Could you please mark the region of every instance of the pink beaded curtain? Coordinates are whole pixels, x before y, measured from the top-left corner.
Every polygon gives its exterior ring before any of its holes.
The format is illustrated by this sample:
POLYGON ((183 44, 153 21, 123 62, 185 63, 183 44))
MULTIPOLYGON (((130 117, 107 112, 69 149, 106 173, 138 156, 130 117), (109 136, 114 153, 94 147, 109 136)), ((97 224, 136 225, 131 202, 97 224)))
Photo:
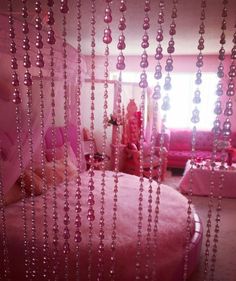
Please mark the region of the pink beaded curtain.
MULTIPOLYGON (((61 121, 65 141, 64 146, 64 170, 65 178, 63 186, 63 226, 60 230, 63 234, 63 246, 65 272, 63 278, 68 281, 70 264, 69 257, 71 248, 70 237, 73 236, 76 247, 76 276, 80 276, 80 266, 79 262, 81 235, 80 231, 81 221, 80 189, 81 181, 80 174, 82 169, 81 146, 81 106, 80 101, 83 65, 81 61, 81 1, 77 0, 77 51, 70 47, 67 42, 68 1, 64 0, 60 3, 62 39, 54 37, 54 20, 53 9, 54 1, 47 1, 49 30, 46 34, 42 28, 41 1, 35 1, 36 25, 29 30, 27 0, 22 0, 22 7, 23 27, 17 20, 12 18, 12 1, 10 1, 10 18, 2 17, 3 30, 7 32, 1 33, 0 53, 7 70, 6 77, 6 83, 1 82, 0 100, 2 105, 0 130, 1 138, 0 153, 2 159, 0 177, 1 185, 6 193, 20 176, 22 187, 24 183, 22 175, 25 169, 29 164, 31 174, 37 161, 41 167, 41 176, 45 180, 44 136, 49 126, 53 126, 52 134, 53 142, 55 142, 55 119, 56 103, 60 108, 60 112, 63 117, 61 121), (70 122, 77 126, 77 161, 76 202, 75 211, 70 208, 68 183, 68 152, 69 128, 70 122), (70 216, 72 212, 77 214, 74 223, 76 231, 72 232, 70 226, 70 216), (10 43, 9 41, 8 30, 10 25, 10 43), (32 83, 37 86, 35 90, 32 83), (8 49, 10 45, 10 56, 8 49), (11 77, 11 82, 7 77, 11 77)), ((145 256, 144 264, 146 281, 156 277, 156 256, 160 198, 160 176, 157 180, 156 194, 152 197, 153 189, 152 166, 149 179, 148 200, 148 211, 144 214, 143 209, 144 178, 143 173, 143 154, 144 128, 142 123, 140 144, 141 150, 140 163, 139 196, 137 204, 138 217, 136 253, 136 281, 141 279, 140 266, 143 252, 145 256), (144 216, 148 218, 147 228, 143 225, 144 216), (142 236, 146 229, 144 246, 142 236)), ((119 151, 120 131, 117 125, 115 160, 115 168, 112 193, 112 214, 111 255, 109 261, 104 260, 104 239, 105 173, 105 165, 102 166, 101 201, 99 224, 98 268, 97 280, 102 280, 105 264, 109 262, 109 272, 110 280, 115 280, 119 275, 116 265, 117 239, 117 222, 119 183, 119 151)), ((87 246, 88 250, 87 279, 92 280, 93 267, 94 227, 98 223, 95 219, 94 152, 93 143, 90 148, 90 165, 87 184, 88 192, 86 211, 86 216, 89 226, 87 246)), ((141 116, 143 122, 145 97, 148 84, 147 77, 149 37, 149 13, 151 9, 150 0, 144 0, 144 19, 142 24, 143 30, 141 46, 142 47, 140 85, 142 92, 141 116)), ((36 270, 35 255, 35 234, 37 226, 35 224, 35 198, 31 193, 31 201, 30 242, 27 237, 24 200, 23 199, 22 215, 24 223, 25 254, 26 278, 29 273, 34 279, 36 270)), ((109 45, 112 41, 110 24, 112 20, 111 1, 106 0, 104 21, 106 25, 103 40, 105 47, 103 141, 103 156, 105 156, 107 116, 107 92, 109 57, 109 45)), ((172 20, 169 31, 170 37, 167 50, 168 55, 165 68, 166 74, 164 87, 165 93, 162 108, 167 111, 170 105, 171 74, 174 62, 172 56, 175 50, 174 36, 176 32, 177 0, 172 0, 173 4, 171 16, 172 20)), ((91 138, 94 138, 94 113, 96 109, 94 103, 95 94, 96 44, 96 0, 90 0, 91 16, 90 20, 91 36, 91 87, 90 91, 91 127, 91 138)), ((122 74, 126 67, 124 51, 126 46, 124 33, 126 26, 125 12, 128 6, 125 0, 121 0, 119 10, 121 15, 118 28, 120 32, 119 41, 117 47, 119 51, 116 68, 120 71, 119 84, 119 95, 117 104, 118 122, 121 114, 122 74)), ((162 26, 164 22, 164 1, 160 0, 159 6, 160 10, 158 21, 157 40, 158 44, 155 57, 157 61, 155 76, 157 82, 153 95, 154 107, 157 111, 161 92, 159 81, 162 75, 161 67, 163 31, 162 26)), ((53 195, 53 273, 56 281, 58 278, 58 265, 57 256, 58 250, 57 199, 55 189, 53 195)), ((47 278, 48 245, 47 198, 44 194, 43 203, 43 277, 47 278)), ((229 117, 232 112, 231 90, 235 74, 234 55, 232 55, 232 63, 229 73, 229 99, 226 104, 224 127, 227 137, 230 133, 230 124, 229 117)), ((201 81, 202 51, 204 27, 200 26, 199 53, 197 63, 196 85, 201 81)), ((184 272, 184 281, 188 273, 187 263, 189 251, 190 225, 188 225, 187 242, 184 272)), ((189 224, 191 217, 191 199, 186 217, 189 224)), ((202 0, 202 9, 201 20, 205 19, 205 1, 202 0)), ((198 110, 194 109, 193 118, 194 123, 198 121, 198 110)), ((152 138, 156 132, 155 124, 157 117, 154 113, 153 132, 152 138)), ((198 103, 199 91, 195 91, 195 102, 198 103)), ((151 161, 153 160, 154 146, 154 140, 152 139, 152 154, 151 161)), ((7 251, 5 251, 5 266, 7 269, 7 251)), ((218 225, 216 225, 215 236, 217 240, 218 225)), ((31 188, 33 189, 33 176, 31 175, 31 188)), ((165 124, 163 124, 162 136, 165 132, 165 124)), ((53 171, 55 174, 55 154, 54 159, 53 171)), ((163 146, 163 135, 161 145, 161 157, 163 146)), ((220 50, 220 60, 223 55, 220 50)), ((219 69, 222 73, 221 63, 219 69)), ((45 181, 43 186, 45 190, 45 181)))

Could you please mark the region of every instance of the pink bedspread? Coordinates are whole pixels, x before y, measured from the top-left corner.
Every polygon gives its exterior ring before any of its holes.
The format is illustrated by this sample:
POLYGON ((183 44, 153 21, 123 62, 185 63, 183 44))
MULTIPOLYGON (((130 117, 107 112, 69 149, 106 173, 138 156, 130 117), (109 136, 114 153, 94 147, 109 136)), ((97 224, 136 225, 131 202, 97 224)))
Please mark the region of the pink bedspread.
MULTIPOLYGON (((158 248, 156 262, 158 280, 163 281, 177 281, 184 250, 186 219, 186 207, 187 202, 186 198, 168 186, 163 185, 161 188, 161 196, 159 225, 158 248)), ((119 181, 118 205, 117 220, 116 272, 116 280, 123 281, 130 281, 135 279, 135 259, 137 239, 138 207, 138 199, 139 181, 138 177, 120 173, 119 181)), ((19 202, 6 207, 7 225, 7 232, 12 280, 25 280, 24 271, 23 236, 23 231, 21 215, 21 203, 19 202)), ((82 241, 80 244, 80 281, 88 280, 87 276, 88 262, 88 226, 87 215, 88 175, 85 171, 82 176, 82 210, 81 214, 82 218, 82 241)), ((114 178, 112 172, 107 172, 105 203, 105 257, 106 261, 103 281, 109 280, 111 239, 111 231, 113 208, 113 194, 114 178)), ((97 270, 99 217, 100 205, 101 172, 96 170, 94 179, 96 187, 94 191, 96 201, 95 206, 96 219, 93 225, 93 232, 92 243, 93 247, 92 256, 92 280, 96 280, 97 270)), ((42 276, 43 268, 42 258, 43 260, 42 243, 43 223, 42 196, 35 197, 36 221, 36 233, 37 255, 36 280, 45 280, 42 276)), ((75 275, 75 243, 73 239, 75 231, 74 223, 75 219, 75 196, 76 184, 72 180, 69 185, 70 219, 70 244, 71 252, 69 258, 69 280, 76 280, 75 275)), ((57 187, 58 220, 59 226, 59 280, 64 280, 64 256, 62 251, 63 237, 64 198, 63 193, 64 189, 63 184, 57 187)), ((52 255, 52 188, 47 191, 48 203, 49 245, 49 254, 52 255)), ((147 212, 147 203, 145 203, 144 210, 143 233, 146 234, 147 212)), ((30 230, 30 215, 31 209, 30 204, 30 200, 27 200, 27 209, 28 227, 30 230)), ((52 272, 52 263, 48 262, 49 271, 46 280, 50 280, 54 280, 52 272)), ((148 183, 145 179, 144 202, 147 202, 147 191, 148 183)), ((2 262, 2 245, 0 245, 0 262, 2 262)), ((146 237, 147 236, 143 235, 143 245, 145 245, 146 237)), ((143 265, 145 261, 145 254, 143 254, 143 265)), ((29 237, 31 237, 31 231, 29 231, 29 237)), ((143 276, 140 280, 144 280, 143 276)))
MULTIPOLYGON (((192 179, 193 184, 192 187, 193 195, 199 195, 208 196, 210 193, 211 184, 210 186, 211 176, 211 170, 205 167, 199 168, 194 168, 192 172, 192 177, 190 171, 190 165, 189 160, 186 165, 185 171, 179 185, 180 187, 180 191, 185 194, 189 192, 189 188, 190 176, 192 179)), ((221 176, 223 175, 224 179, 223 183, 223 187, 221 191, 221 196, 228 198, 236 198, 236 191, 235 187, 236 177, 236 166, 234 165, 226 170, 222 170, 216 169, 214 173, 214 195, 217 196, 219 195, 219 185, 222 184, 221 176)))

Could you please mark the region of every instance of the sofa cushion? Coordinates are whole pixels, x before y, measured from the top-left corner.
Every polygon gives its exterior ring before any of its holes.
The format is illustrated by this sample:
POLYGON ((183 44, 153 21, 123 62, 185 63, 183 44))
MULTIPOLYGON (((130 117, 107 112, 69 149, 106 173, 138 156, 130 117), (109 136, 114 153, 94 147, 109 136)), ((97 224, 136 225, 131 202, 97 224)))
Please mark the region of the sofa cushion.
POLYGON ((169 150, 172 151, 186 151, 191 150, 191 139, 192 133, 191 131, 183 130, 171 130, 170 137, 170 141, 169 150))
POLYGON ((235 148, 236 148, 236 132, 232 132, 231 137, 231 146, 235 148))
POLYGON ((191 158, 191 152, 189 151, 182 151, 176 150, 172 150, 168 152, 168 160, 173 159, 177 159, 177 157, 180 161, 180 159, 183 160, 187 160, 191 158))
POLYGON ((196 150, 203 151, 212 151, 213 145, 213 139, 214 137, 212 132, 206 131, 197 131, 196 134, 196 144, 195 146, 196 150))

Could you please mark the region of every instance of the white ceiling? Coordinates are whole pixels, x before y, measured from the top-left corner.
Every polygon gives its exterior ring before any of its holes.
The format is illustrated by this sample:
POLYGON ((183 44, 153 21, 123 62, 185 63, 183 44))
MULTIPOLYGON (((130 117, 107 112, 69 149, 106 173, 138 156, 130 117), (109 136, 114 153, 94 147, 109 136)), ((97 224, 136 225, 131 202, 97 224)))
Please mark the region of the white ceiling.
MULTIPOLYGON (((176 47, 176 54, 194 54, 198 53, 197 47, 199 36, 198 32, 200 20, 200 0, 179 0, 178 6, 178 17, 176 21, 177 27, 177 33, 175 37, 176 47)), ((124 52, 127 55, 139 55, 142 51, 140 44, 143 33, 142 26, 144 15, 143 9, 144 1, 136 0, 127 0, 127 10, 126 14, 127 28, 124 32, 126 39, 126 48, 124 52)), ((219 40, 221 32, 221 22, 222 0, 207 0, 206 17, 206 24, 205 45, 204 54, 217 54, 220 47, 219 40)), ((90 0, 82 0, 82 50, 84 54, 89 54, 91 49, 90 45, 91 39, 90 35, 91 31, 90 20, 90 0)), ((105 0, 96 0, 96 54, 103 55, 105 46, 102 40, 105 25, 103 21, 105 5, 105 0)), ((236 20, 236 0, 228 0, 228 11, 226 37, 226 52, 230 52, 232 45, 232 40, 235 29, 234 27, 236 20)), ((148 54, 154 54, 156 47, 155 36, 156 38, 158 6, 159 1, 152 0, 151 3, 151 10, 150 15, 151 23, 151 27, 149 31, 150 41, 150 46, 148 50, 148 54)), ((67 18, 68 22, 67 31, 68 29, 68 42, 76 47, 77 30, 76 15, 76 1, 69 0, 70 9, 70 13, 67 18)), ((110 50, 113 54, 117 53, 116 45, 118 40, 119 32, 117 29, 120 15, 119 10, 119 0, 115 0, 111 3, 113 19, 111 26, 113 38, 113 42, 110 46, 110 50)), ((166 0, 164 31, 164 38, 163 46, 165 51, 169 38, 168 31, 171 19, 170 17, 172 5, 172 0, 166 0)), ((57 28, 58 32, 61 33, 61 18, 58 3, 55 8, 57 15, 57 28)), ((7 14, 7 1, 0 1, 0 12, 7 14)), ((20 11, 21 1, 14 1, 15 11, 20 11)), ((41 0, 46 14, 46 8, 47 0, 41 0)), ((28 4, 32 9, 34 1, 28 1, 28 4)), ((29 18, 33 21, 34 15, 32 11, 29 18)))

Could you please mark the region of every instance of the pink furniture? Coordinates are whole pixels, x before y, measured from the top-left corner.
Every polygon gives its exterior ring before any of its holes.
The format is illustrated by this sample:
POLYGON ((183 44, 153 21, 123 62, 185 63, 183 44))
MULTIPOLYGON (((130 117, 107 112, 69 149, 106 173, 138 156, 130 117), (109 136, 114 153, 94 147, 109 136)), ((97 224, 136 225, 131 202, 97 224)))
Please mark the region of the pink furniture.
MULTIPOLYGON (((129 103, 127 107, 127 113, 123 112, 124 119, 122 126, 122 134, 121 145, 123 146, 121 159, 122 165, 121 170, 126 173, 138 176, 140 176, 140 160, 141 156, 140 145, 141 116, 141 112, 139 111, 134 99, 130 99, 129 103)), ((151 173, 150 172, 152 167, 152 177, 157 178, 159 172, 162 179, 163 179, 165 175, 166 167, 166 150, 164 147, 161 153, 160 147, 155 146, 154 151, 154 155, 152 160, 154 164, 151 164, 151 144, 144 141, 143 148, 143 175, 146 177, 150 177, 151 173), (162 156, 162 163, 159 161, 162 156)))
MULTIPOLYGON (((198 166, 200 168, 193 168, 192 173, 192 178, 190 171, 190 162, 188 161, 186 165, 185 171, 179 185, 181 192, 185 194, 189 192, 189 188, 190 176, 193 182, 192 187, 193 195, 203 195, 208 196, 210 192, 210 188, 211 172, 209 166, 203 164, 198 166)), ((218 193, 219 195, 218 188, 221 181, 220 177, 223 173, 224 179, 223 188, 221 194, 224 197, 232 198, 236 198, 236 191, 235 187, 236 177, 236 166, 234 163, 233 166, 225 170, 222 170, 218 168, 215 171, 214 179, 215 185, 214 193, 217 197, 218 193)))
MULTIPOLYGON (((171 168, 185 168, 186 162, 191 158, 192 138, 192 132, 189 130, 172 130, 167 134, 165 136, 165 140, 164 144, 168 151, 167 160, 168 161, 167 166, 171 168)), ((208 131, 197 131, 196 136, 196 144, 195 146, 196 150, 194 154, 196 158, 205 159, 210 159, 212 155, 213 139, 213 133, 208 131)), ((232 133, 231 146, 236 148, 236 132, 232 133)), ((221 153, 220 149, 217 153, 216 161, 220 161, 221 153)), ((158 135, 157 140, 157 145, 161 144, 160 143, 160 135, 158 135)), ((236 158, 233 154, 232 162, 236 162, 236 158)))
MULTIPOLYGON (((138 176, 140 176, 140 157, 141 155, 139 150, 126 147, 124 150, 124 172, 138 176)), ((152 172, 152 176, 153 178, 157 178, 159 174, 159 168, 160 170, 160 174, 161 180, 164 180, 166 172, 167 164, 167 152, 165 148, 163 148, 161 170, 160 167, 160 148, 155 146, 155 150, 153 158, 152 172)), ((145 150, 144 148, 144 152, 143 157, 144 157, 143 166, 143 175, 148 178, 150 175, 151 161, 151 157, 150 150, 151 152, 151 148, 150 146, 145 150)))

